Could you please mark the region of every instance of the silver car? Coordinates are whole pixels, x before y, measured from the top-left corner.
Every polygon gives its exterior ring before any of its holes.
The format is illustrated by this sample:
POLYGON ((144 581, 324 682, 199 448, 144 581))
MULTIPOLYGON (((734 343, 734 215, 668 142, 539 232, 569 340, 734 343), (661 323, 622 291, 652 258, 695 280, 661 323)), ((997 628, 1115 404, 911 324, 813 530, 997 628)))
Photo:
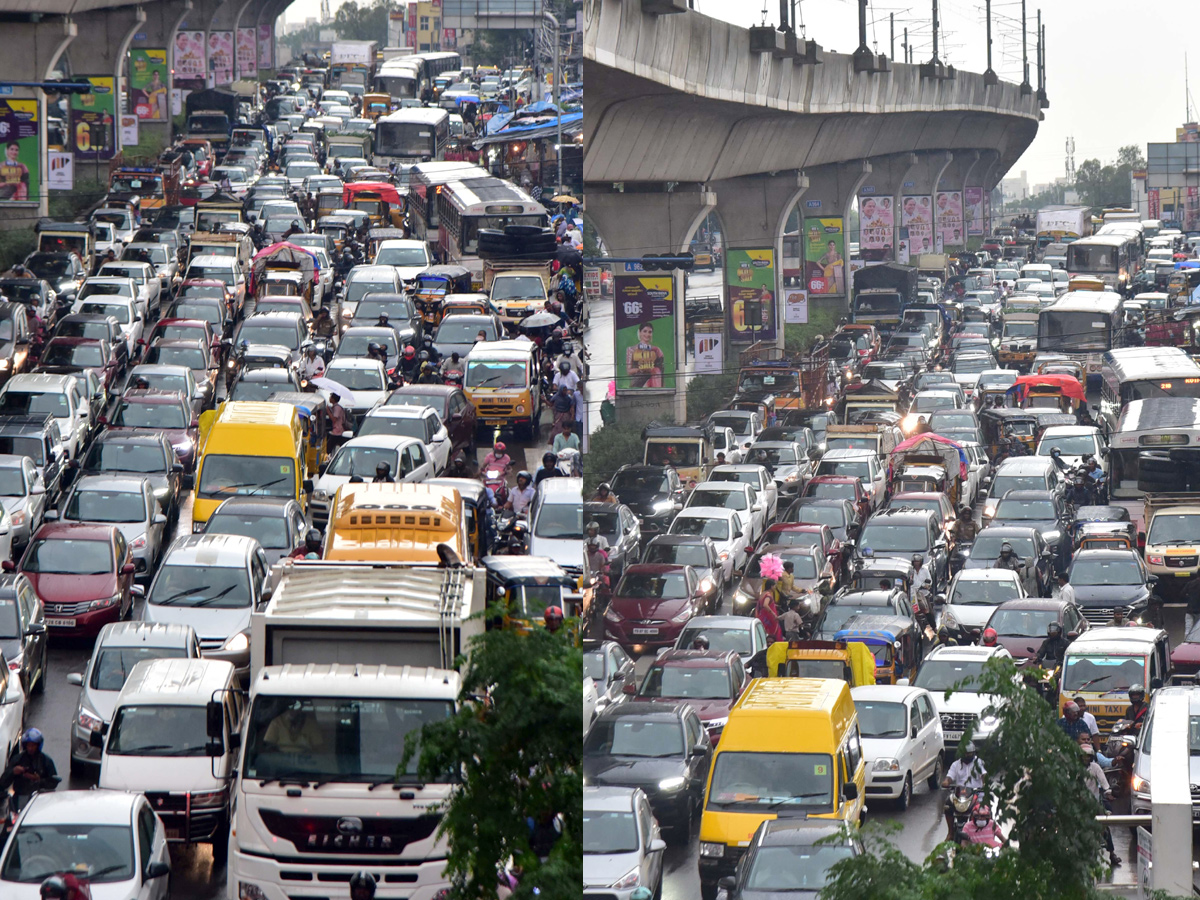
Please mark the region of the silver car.
POLYGON ((46 506, 46 494, 42 479, 35 464, 29 457, 10 454, 0 455, 0 500, 10 521, 12 543, 14 547, 21 548, 27 545, 31 536, 41 526, 46 506))
POLYGON ((639 788, 588 786, 583 788, 583 865, 584 899, 590 896, 628 900, 639 887, 646 887, 656 896, 660 895, 663 872, 663 857, 666 845, 662 839, 645 793, 639 788))
POLYGON ((97 774, 101 759, 101 748, 92 746, 90 736, 111 722, 117 699, 128 675, 136 663, 146 659, 169 658, 200 658, 200 643, 195 631, 190 625, 125 621, 109 623, 101 629, 84 672, 67 674, 68 683, 80 686, 79 698, 71 729, 71 759, 70 770, 72 775, 97 774))
POLYGON ((116 525, 127 541, 136 566, 136 577, 146 581, 150 579, 163 548, 168 519, 161 509, 149 479, 139 476, 96 475, 79 478, 60 506, 60 512, 47 513, 47 519, 59 518, 68 522, 116 525))

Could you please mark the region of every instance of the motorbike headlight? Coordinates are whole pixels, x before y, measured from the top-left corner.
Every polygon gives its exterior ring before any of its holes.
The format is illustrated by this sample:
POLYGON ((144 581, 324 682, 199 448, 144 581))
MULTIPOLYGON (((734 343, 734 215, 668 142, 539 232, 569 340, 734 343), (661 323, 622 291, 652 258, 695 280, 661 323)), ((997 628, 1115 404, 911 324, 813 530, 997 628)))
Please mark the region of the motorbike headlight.
POLYGON ((245 632, 238 632, 225 641, 222 649, 227 652, 236 653, 243 652, 249 648, 249 635, 245 632))
POLYGON ((675 776, 661 780, 658 784, 659 790, 666 791, 673 791, 683 787, 685 783, 685 779, 681 776, 675 776))
POLYGON ((873 771, 879 772, 896 771, 900 768, 897 760, 892 758, 878 758, 873 765, 873 771))
POLYGON ((103 721, 98 715, 85 707, 81 707, 77 719, 79 726, 84 729, 95 732, 100 731, 103 726, 103 721))
POLYGON ((633 888, 639 886, 640 880, 640 867, 636 867, 630 871, 620 879, 612 884, 613 889, 624 889, 633 888))
POLYGON ((719 858, 723 857, 725 849, 725 845, 721 843, 705 842, 700 842, 700 856, 706 858, 719 858))

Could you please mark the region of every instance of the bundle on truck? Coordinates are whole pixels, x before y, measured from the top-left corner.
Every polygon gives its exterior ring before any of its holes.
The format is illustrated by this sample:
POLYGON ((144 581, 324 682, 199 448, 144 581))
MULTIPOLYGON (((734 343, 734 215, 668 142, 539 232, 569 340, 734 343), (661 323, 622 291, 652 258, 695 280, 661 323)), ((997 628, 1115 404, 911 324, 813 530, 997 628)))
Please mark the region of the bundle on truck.
POLYGON ((1055 242, 1067 243, 1087 235, 1090 218, 1087 207, 1062 206, 1039 209, 1036 215, 1036 234, 1038 246, 1042 247, 1055 242))
POLYGON ((854 323, 875 325, 882 334, 893 332, 900 322, 905 308, 916 299, 918 272, 917 268, 893 263, 881 263, 861 269, 854 273, 851 318, 854 323))

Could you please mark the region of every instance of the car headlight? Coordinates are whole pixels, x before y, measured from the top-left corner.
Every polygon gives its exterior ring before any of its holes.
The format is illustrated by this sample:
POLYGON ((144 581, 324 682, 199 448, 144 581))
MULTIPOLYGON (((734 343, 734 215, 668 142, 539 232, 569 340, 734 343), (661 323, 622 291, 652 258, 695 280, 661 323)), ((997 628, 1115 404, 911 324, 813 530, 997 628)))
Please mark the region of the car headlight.
POLYGON ((712 590, 716 584, 710 577, 706 576, 701 579, 699 586, 702 591, 706 593, 712 590))
MULTIPOLYGON (((1164 566, 1164 557, 1161 555, 1156 555, 1152 554, 1148 555, 1147 560, 1150 565, 1164 566)), ((14 520, 15 522, 15 515, 14 520)))
POLYGON ((203 522, 193 521, 192 526, 192 534, 199 534, 204 532, 207 523, 203 522))
POLYGON ((95 713, 89 710, 85 707, 81 707, 77 719, 79 726, 86 730, 96 732, 100 731, 103 726, 103 720, 95 713))
POLYGON ((725 849, 725 845, 721 843, 705 842, 700 842, 700 856, 706 858, 719 858, 723 857, 725 849))
POLYGON ((787 475, 783 479, 785 483, 793 483, 798 481, 799 476, 797 472, 792 472, 787 475))
POLYGON ((679 624, 686 623, 692 616, 692 609, 686 605, 681 611, 670 619, 671 622, 679 624))
POLYGON ((897 760, 892 758, 879 758, 874 763, 872 767, 873 771, 879 772, 890 771, 896 771, 900 768, 897 760))
POLYGON ((13 525, 20 526, 24 524, 26 520, 26 513, 23 511, 18 511, 11 514, 11 518, 13 525))
POLYGON ((23 659, 23 653, 21 653, 8 660, 8 667, 10 671, 18 671, 21 667, 23 659))
POLYGON ((943 626, 943 625, 949 628, 956 627, 958 623, 951 609, 946 608, 942 613, 938 622, 939 627, 943 626))
POLYGON ((238 632, 225 641, 222 650, 234 653, 239 653, 248 649, 249 645, 249 635, 245 632, 238 632))
POLYGON ((713 730, 722 729, 728 723, 728 716, 724 717, 711 719, 703 723, 706 729, 713 730))
POLYGON ((144 534, 131 541, 129 546, 131 550, 138 550, 146 548, 146 537, 144 534))
POLYGON ((684 786, 686 780, 681 776, 675 776, 661 780, 658 785, 658 789, 664 791, 674 791, 684 786))
POLYGON ((654 502, 652 509, 655 514, 670 512, 674 507, 674 502, 669 499, 665 499, 654 502))
POLYGON ((604 617, 608 621, 618 623, 622 621, 622 615, 610 606, 605 611, 604 617))
POLYGON ((640 867, 636 867, 611 885, 615 889, 624 889, 636 887, 640 884, 640 867))
POLYGON ((1149 793, 1151 788, 1149 780, 1136 774, 1132 775, 1132 786, 1133 790, 1142 793, 1149 793))
POLYGON ((981 726, 989 730, 994 729, 999 723, 999 718, 993 714, 989 714, 981 717, 980 722, 981 726))
POLYGON ((719 558, 723 561, 729 559, 729 551, 723 550, 718 553, 719 558))
POLYGON ((515 407, 515 412, 519 414, 523 414, 526 410, 524 404, 517 404, 515 407))
POLYGON ((317 501, 328 501, 329 497, 329 493, 323 490, 318 490, 313 491, 313 499, 317 501))
POLYGON ((991 518, 995 516, 997 505, 993 503, 986 503, 981 515, 986 518, 991 518))
POLYGON ((90 603, 88 607, 88 611, 92 611, 111 607, 120 604, 122 597, 119 593, 110 597, 95 600, 90 603))
POLYGON ((755 602, 755 597, 749 593, 739 589, 735 594, 734 599, 735 605, 743 606, 755 602))
POLYGON ((200 792, 194 792, 190 795, 192 807, 218 807, 224 805, 226 797, 226 793, 223 789, 219 790, 200 792))

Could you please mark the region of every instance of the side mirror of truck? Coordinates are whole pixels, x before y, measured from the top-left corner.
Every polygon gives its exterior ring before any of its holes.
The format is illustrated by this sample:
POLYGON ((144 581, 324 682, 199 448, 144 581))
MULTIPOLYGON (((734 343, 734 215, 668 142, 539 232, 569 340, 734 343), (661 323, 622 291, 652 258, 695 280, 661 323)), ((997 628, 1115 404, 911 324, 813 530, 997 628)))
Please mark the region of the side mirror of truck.
POLYGON ((217 758, 222 757, 225 753, 224 743, 220 740, 214 740, 206 743, 205 747, 206 755, 211 758, 217 758))
POLYGON ((219 742, 224 733, 224 714, 222 701, 217 700, 210 700, 206 705, 206 730, 207 736, 219 742))

